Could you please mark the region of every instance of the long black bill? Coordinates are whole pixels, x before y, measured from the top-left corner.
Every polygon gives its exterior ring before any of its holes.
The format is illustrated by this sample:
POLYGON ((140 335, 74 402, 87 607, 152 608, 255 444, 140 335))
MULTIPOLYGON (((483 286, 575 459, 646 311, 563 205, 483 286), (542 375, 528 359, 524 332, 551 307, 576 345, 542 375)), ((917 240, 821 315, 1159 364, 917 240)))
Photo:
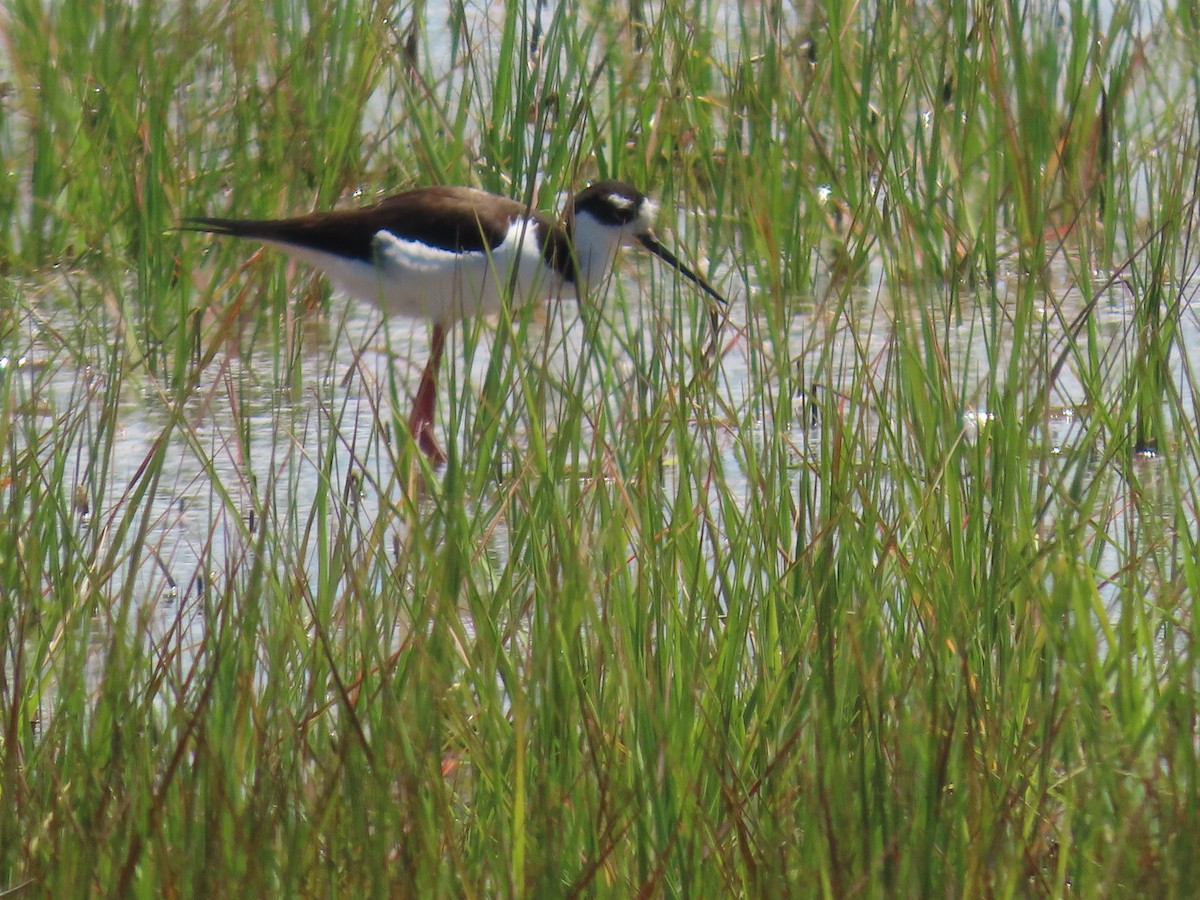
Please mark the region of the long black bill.
MULTIPOLYGON (((648 250, 672 267, 725 307, 729 306, 728 301, 703 279, 689 268, 651 233, 637 235, 637 240, 648 250)), ((718 350, 723 313, 719 307, 710 307, 709 313, 711 330, 711 342, 704 352, 705 359, 711 363, 713 355, 718 350)))
POLYGON ((637 240, 647 249, 671 266, 713 298, 723 305, 728 305, 728 301, 703 279, 689 268, 668 249, 651 233, 638 235, 637 240))

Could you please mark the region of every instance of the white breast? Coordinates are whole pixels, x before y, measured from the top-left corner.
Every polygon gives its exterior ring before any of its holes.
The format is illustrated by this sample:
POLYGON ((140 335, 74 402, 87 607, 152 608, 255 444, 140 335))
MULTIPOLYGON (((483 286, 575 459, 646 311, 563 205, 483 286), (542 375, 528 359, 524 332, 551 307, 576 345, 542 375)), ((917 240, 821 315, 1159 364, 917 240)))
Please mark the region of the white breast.
POLYGON ((374 303, 387 313, 432 319, 446 324, 465 317, 499 312, 515 273, 512 295, 514 306, 541 299, 574 297, 574 287, 546 266, 533 222, 518 219, 511 224, 503 242, 489 252, 455 253, 381 231, 375 235, 376 264, 294 246, 279 245, 284 251, 321 269, 337 287, 357 297, 374 303))

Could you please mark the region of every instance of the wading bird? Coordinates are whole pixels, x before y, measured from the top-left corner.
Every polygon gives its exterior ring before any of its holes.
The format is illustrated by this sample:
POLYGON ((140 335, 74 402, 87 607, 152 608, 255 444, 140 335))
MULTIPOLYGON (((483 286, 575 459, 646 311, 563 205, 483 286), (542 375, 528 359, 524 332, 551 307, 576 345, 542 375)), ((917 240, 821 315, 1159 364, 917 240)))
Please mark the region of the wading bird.
POLYGON ((467 187, 423 187, 398 194, 361 209, 323 212, 281 219, 188 218, 181 224, 182 229, 250 239, 272 246, 323 271, 335 285, 350 294, 378 305, 384 312, 432 320, 431 356, 422 374, 408 426, 414 438, 435 469, 447 460, 434 435, 436 380, 448 328, 464 317, 498 312, 510 290, 513 304, 583 297, 608 277, 622 245, 637 244, 653 253, 723 305, 728 301, 662 244, 651 229, 656 205, 630 184, 603 179, 574 194, 559 222, 510 198, 467 187))

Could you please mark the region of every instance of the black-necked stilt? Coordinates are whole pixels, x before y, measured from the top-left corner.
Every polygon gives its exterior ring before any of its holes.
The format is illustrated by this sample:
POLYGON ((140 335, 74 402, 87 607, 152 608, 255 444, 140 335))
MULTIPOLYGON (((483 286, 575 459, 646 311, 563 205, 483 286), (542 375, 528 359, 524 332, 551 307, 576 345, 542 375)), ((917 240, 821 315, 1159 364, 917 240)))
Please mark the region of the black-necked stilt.
POLYGON ((323 212, 277 220, 248 220, 204 217, 184 219, 183 229, 253 239, 274 246, 320 269, 342 290, 379 305, 385 312, 432 319, 431 355, 422 375, 408 425, 414 437, 435 468, 446 461, 433 430, 437 370, 444 347, 446 329, 461 317, 498 312, 511 284, 513 302, 578 297, 607 277, 622 244, 637 243, 651 251, 722 304, 728 301, 659 242, 651 229, 656 205, 633 186, 608 179, 591 185, 574 196, 559 222, 517 201, 468 187, 425 187, 405 192, 357 210, 323 212))

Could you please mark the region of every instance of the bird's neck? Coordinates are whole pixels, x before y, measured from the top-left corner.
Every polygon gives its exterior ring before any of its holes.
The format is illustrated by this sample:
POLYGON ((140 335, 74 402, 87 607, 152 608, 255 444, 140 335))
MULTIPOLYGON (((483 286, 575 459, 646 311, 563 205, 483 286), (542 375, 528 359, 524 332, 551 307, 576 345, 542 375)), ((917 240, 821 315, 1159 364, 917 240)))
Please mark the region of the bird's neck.
POLYGON ((613 268, 621 243, 621 232, 609 226, 602 225, 589 215, 571 217, 563 226, 576 263, 576 282, 581 291, 594 290, 608 278, 613 268))

